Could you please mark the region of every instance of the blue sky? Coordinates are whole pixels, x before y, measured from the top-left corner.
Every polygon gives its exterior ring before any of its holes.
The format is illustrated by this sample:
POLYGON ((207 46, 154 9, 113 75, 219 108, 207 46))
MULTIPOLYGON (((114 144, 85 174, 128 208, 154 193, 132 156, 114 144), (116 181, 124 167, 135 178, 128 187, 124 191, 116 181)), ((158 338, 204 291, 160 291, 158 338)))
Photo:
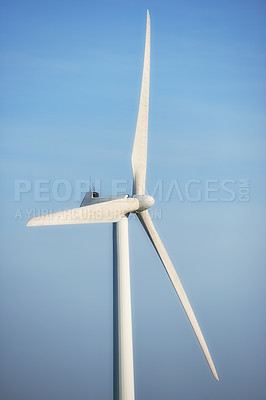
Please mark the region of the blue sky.
POLYGON ((265 3, 261 1, 109 1, 20 2, 12 0, 1 5, 0 127, 1 131, 1 334, 1 386, 4 400, 67 399, 112 399, 112 249, 110 225, 96 225, 31 229, 25 227, 29 212, 47 209, 54 211, 78 206, 82 198, 74 191, 79 181, 93 178, 104 196, 111 193, 119 180, 122 191, 130 192, 132 175, 130 160, 137 114, 141 80, 147 7, 151 15, 151 84, 147 183, 149 192, 162 185, 155 195, 157 216, 154 222, 183 283, 205 336, 220 377, 219 384, 213 379, 176 295, 158 259, 141 226, 133 218, 130 224, 130 239, 136 399, 264 399, 266 394, 265 383, 265 233, 265 166, 266 162, 265 111, 265 3), (16 201, 15 185, 19 179, 33 186, 16 201), (248 181, 248 201, 241 201, 241 186, 248 181), (36 200, 40 180, 45 191, 42 199, 36 200), (58 202, 52 191, 61 181, 58 202))

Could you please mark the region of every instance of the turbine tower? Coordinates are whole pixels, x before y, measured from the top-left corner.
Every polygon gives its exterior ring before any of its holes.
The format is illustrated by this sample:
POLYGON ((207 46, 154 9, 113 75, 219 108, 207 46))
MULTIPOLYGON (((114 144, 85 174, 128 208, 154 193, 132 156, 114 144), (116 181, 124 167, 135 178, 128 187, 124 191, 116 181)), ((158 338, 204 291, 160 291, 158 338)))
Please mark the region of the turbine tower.
POLYGON ((140 99, 138 115, 132 157, 133 181, 134 182, 132 196, 127 195, 121 196, 99 197, 99 193, 91 191, 86 194, 79 208, 77 208, 32 218, 28 221, 27 226, 59 225, 93 223, 113 223, 113 328, 114 336, 113 340, 114 356, 114 400, 134 400, 134 377, 131 308, 129 255, 128 232, 128 217, 130 213, 135 213, 143 226, 155 249, 167 273, 180 300, 205 356, 214 377, 219 380, 214 364, 202 333, 184 289, 163 244, 154 226, 148 210, 154 203, 154 198, 145 194, 147 155, 148 118, 149 106, 150 64, 150 15, 147 9, 146 35, 144 63, 140 99))

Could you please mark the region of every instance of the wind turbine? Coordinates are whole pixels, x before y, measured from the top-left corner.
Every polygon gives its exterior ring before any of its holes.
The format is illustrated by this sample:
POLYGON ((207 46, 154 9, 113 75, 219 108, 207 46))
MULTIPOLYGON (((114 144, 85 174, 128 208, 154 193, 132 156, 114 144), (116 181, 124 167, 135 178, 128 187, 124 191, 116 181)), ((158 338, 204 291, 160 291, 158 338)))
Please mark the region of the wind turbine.
POLYGON ((149 107, 150 63, 150 15, 147 9, 146 36, 143 73, 139 107, 132 157, 133 180, 134 184, 132 196, 127 195, 121 196, 100 197, 97 192, 91 191, 86 194, 79 208, 77 208, 32 218, 28 221, 27 226, 59 225, 93 223, 113 223, 113 303, 114 349, 114 400, 134 400, 134 378, 132 332, 131 305, 128 233, 128 217, 130 213, 135 213, 143 226, 155 249, 168 275, 185 311, 202 349, 212 373, 215 379, 219 380, 214 364, 202 333, 184 289, 162 242, 154 226, 148 210, 154 203, 154 199, 150 196, 145 194, 147 155, 148 115, 149 107))

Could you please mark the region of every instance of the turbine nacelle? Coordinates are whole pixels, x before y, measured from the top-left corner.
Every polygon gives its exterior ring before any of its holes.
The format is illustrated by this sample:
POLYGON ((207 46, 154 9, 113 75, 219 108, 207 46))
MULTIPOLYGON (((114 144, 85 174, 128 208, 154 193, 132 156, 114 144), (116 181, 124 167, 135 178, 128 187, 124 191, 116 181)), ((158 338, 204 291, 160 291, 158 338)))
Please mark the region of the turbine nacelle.
POLYGON ((140 212, 146 210, 153 206, 154 202, 155 202, 154 198, 148 195, 135 195, 132 197, 137 199, 139 203, 139 208, 135 211, 140 212))

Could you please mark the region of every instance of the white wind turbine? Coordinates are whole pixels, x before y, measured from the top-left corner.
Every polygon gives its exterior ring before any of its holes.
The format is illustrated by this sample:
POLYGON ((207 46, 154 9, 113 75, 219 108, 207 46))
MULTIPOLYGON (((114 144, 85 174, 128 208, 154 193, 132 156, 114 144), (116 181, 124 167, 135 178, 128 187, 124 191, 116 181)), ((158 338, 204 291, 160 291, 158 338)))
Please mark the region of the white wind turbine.
POLYGON ((135 213, 143 226, 153 245, 172 283, 185 311, 202 349, 214 377, 219 380, 215 367, 197 320, 178 276, 150 217, 148 210, 154 203, 154 198, 145 194, 147 151, 148 117, 149 103, 150 67, 150 15, 147 9, 146 35, 144 64, 139 108, 132 157, 132 164, 134 183, 132 196, 114 196, 101 198, 97 192, 91 191, 86 194, 79 208, 73 209, 32 218, 28 221, 27 226, 37 226, 94 223, 113 223, 113 252, 114 256, 113 277, 114 288, 113 295, 114 353, 114 400, 134 400, 134 378, 132 332, 130 281, 128 234, 128 217, 130 213, 135 213))

